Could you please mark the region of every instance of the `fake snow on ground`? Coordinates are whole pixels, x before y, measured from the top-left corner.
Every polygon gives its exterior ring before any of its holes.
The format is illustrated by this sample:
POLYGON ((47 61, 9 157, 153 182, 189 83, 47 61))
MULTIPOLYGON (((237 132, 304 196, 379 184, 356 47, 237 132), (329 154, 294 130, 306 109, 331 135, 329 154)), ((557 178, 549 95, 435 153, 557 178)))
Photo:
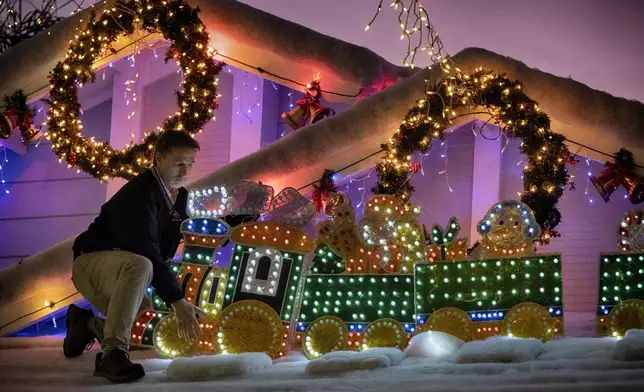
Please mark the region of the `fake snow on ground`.
POLYGON ((404 353, 394 349, 373 349, 361 353, 337 352, 310 362, 297 352, 272 363, 265 354, 252 353, 236 356, 200 357, 172 360, 160 359, 154 351, 133 351, 132 358, 143 364, 147 374, 142 380, 128 385, 112 384, 107 380, 92 376, 94 357, 97 351, 93 350, 76 359, 64 359, 60 339, 0 338, 0 391, 102 391, 106 392, 129 391, 206 391, 247 392, 292 391, 297 392, 352 391, 521 391, 571 392, 580 391, 644 391, 644 331, 630 331, 622 341, 609 338, 565 338, 544 343, 529 339, 493 338, 486 340, 465 343, 452 336, 435 332, 419 334, 404 353))

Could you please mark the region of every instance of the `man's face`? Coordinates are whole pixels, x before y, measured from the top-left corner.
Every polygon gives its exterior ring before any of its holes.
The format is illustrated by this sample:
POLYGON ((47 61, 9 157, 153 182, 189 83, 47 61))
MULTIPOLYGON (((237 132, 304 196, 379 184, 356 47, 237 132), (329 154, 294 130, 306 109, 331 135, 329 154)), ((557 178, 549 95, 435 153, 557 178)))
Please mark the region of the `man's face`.
POLYGON ((157 156, 157 168, 160 175, 167 187, 174 189, 182 187, 187 179, 192 169, 193 164, 194 164, 197 151, 191 148, 185 147, 173 147, 167 154, 157 156))

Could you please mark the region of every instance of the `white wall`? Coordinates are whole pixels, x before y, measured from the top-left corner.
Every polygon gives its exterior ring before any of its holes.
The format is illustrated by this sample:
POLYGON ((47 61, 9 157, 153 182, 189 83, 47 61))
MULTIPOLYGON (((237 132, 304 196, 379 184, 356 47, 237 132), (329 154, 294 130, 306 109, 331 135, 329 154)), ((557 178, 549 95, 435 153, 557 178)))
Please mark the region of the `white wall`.
MULTIPOLYGON (((68 237, 85 229, 98 213, 105 197, 106 186, 87 174, 67 168, 66 163, 60 164, 56 155, 52 152, 50 143, 43 139, 38 147, 29 147, 27 155, 20 157, 8 151, 9 160, 4 168, 4 175, 9 194, 0 193, 0 269, 27 256, 43 250, 68 237)), ((112 101, 110 99, 84 111, 81 117, 87 135, 95 137, 99 141, 109 139, 110 125, 110 117, 112 101)), ((45 107, 38 118, 42 119, 46 111, 45 107)))

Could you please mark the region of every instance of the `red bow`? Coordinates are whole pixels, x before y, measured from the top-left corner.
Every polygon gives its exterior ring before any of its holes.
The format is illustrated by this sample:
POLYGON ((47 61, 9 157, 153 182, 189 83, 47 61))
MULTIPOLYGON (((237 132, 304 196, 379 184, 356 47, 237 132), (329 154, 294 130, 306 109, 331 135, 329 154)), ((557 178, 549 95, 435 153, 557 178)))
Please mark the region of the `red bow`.
POLYGON ((324 187, 319 186, 314 184, 314 191, 311 198, 312 202, 315 204, 317 212, 320 212, 328 198, 330 193, 331 189, 324 187))

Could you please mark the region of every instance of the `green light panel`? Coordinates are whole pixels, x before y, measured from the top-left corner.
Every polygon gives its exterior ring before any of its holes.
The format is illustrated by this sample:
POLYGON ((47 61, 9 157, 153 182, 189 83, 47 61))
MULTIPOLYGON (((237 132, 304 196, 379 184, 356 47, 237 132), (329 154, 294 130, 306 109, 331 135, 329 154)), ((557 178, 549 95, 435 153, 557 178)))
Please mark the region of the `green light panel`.
POLYGON ((417 264, 415 268, 416 299, 416 314, 430 314, 439 308, 454 307, 467 311, 476 311, 500 309, 508 309, 522 302, 534 302, 543 306, 562 306, 562 282, 560 254, 551 254, 532 257, 516 258, 512 259, 429 263, 417 264))
POLYGON ((616 305, 620 302, 629 299, 644 299, 644 254, 601 254, 599 289, 599 305, 612 306, 616 305))
POLYGON ((313 260, 313 264, 311 270, 312 274, 337 274, 345 272, 345 264, 343 258, 335 254, 326 244, 322 244, 315 249, 315 256, 313 260))
POLYGON ((196 264, 203 265, 210 265, 213 260, 213 255, 216 249, 216 248, 191 245, 185 245, 182 256, 182 261, 186 263, 196 264))
POLYGON ((326 274, 307 276, 299 318, 299 322, 311 322, 320 317, 327 315, 337 316, 346 322, 370 322, 382 318, 392 318, 402 322, 414 323, 413 297, 414 293, 413 276, 409 275, 344 275, 326 274))

